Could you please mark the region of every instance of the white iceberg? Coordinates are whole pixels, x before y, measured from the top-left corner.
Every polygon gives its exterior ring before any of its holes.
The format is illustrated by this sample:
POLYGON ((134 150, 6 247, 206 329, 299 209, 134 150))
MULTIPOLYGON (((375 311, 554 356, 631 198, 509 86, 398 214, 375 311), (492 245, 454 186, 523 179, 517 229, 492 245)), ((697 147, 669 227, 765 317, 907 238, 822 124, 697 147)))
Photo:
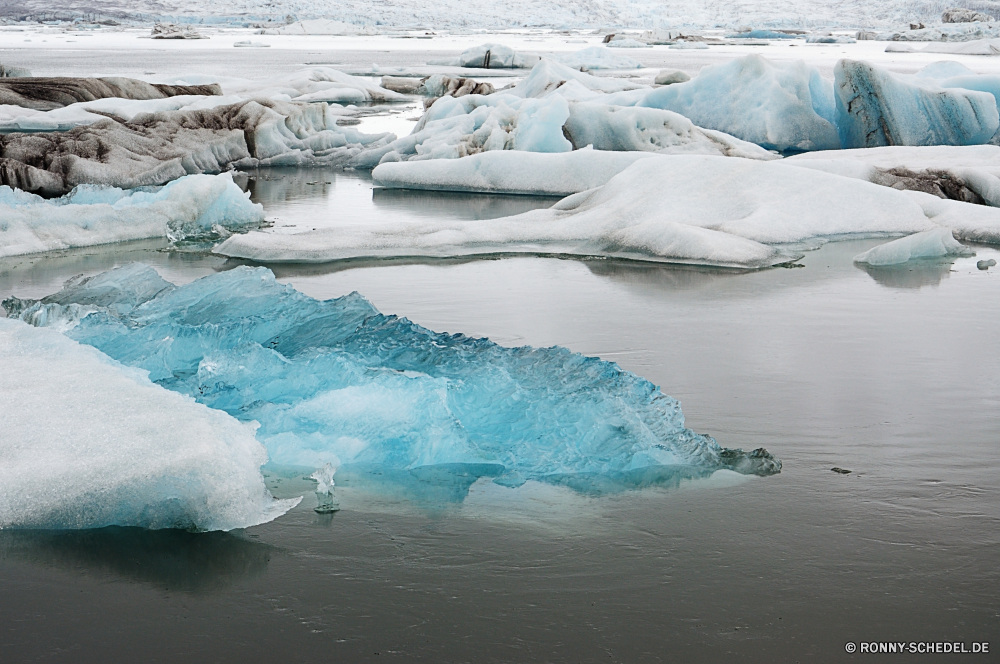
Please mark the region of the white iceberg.
POLYGON ((82 345, 53 330, 34 328, 15 320, 0 319, 0 353, 4 358, 4 369, 0 374, 0 398, 4 405, 3 426, 0 430, 0 528, 73 529, 121 526, 223 530, 248 527, 271 521, 291 509, 299 500, 274 500, 265 486, 259 467, 268 460, 266 450, 254 437, 255 426, 243 424, 230 416, 151 383, 145 371, 125 367, 92 347, 82 345))
POLYGON ((698 126, 725 132, 738 138, 775 150, 810 150, 833 149, 841 147, 834 121, 834 102, 831 84, 821 77, 818 71, 801 61, 783 63, 770 61, 758 55, 750 55, 727 62, 705 67, 692 80, 655 89, 647 93, 636 105, 674 111, 688 118, 698 126))
POLYGON ((176 239, 218 233, 218 229, 235 230, 261 223, 264 219, 262 206, 249 202, 249 195, 241 191, 228 173, 217 175, 191 175, 173 181, 157 191, 129 190, 91 185, 81 185, 62 198, 48 199, 6 186, 0 186, 0 257, 20 255, 150 238, 169 237, 176 239))
POLYGON ((902 264, 911 260, 950 257, 966 257, 975 255, 971 249, 960 243, 953 237, 952 230, 948 228, 938 228, 917 233, 879 245, 855 257, 854 262, 877 266, 886 266, 902 264))
POLYGON ((945 89, 935 85, 931 79, 902 78, 869 63, 844 59, 834 66, 838 131, 842 148, 858 148, 891 145, 925 146, 934 145, 974 145, 988 143, 1000 126, 1000 116, 995 98, 989 93, 955 88, 945 89))
POLYGON ((382 163, 371 172, 376 185, 388 188, 493 193, 563 196, 600 186, 636 161, 654 155, 643 152, 612 152, 584 149, 562 153, 538 153, 504 150, 484 152, 459 159, 437 159, 382 163))
POLYGON ((539 60, 538 56, 518 53, 511 48, 502 44, 486 43, 467 49, 455 58, 428 61, 429 65, 452 66, 467 68, 500 69, 525 68, 533 67, 539 60))

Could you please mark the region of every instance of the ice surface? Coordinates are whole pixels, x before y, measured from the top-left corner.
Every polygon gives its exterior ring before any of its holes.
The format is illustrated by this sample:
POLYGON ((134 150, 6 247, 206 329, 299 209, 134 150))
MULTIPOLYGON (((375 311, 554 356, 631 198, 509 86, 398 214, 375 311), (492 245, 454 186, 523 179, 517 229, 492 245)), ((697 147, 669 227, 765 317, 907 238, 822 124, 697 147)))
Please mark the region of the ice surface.
POLYGON ((646 151, 675 154, 709 154, 759 159, 774 159, 778 157, 757 145, 720 132, 696 127, 690 120, 680 114, 655 108, 619 107, 590 102, 571 103, 569 117, 563 127, 563 132, 576 150, 591 145, 597 150, 628 151, 646 151))
POLYGON ((788 162, 804 167, 815 168, 898 188, 914 188, 900 182, 899 178, 932 178, 946 186, 949 178, 952 185, 967 188, 980 197, 985 204, 1000 208, 1000 147, 991 145, 972 146, 895 146, 806 153, 788 158, 788 162))
MULTIPOLYGON (((1000 39, 992 38, 988 39, 974 39, 970 41, 933 43, 917 48, 909 44, 892 43, 887 46, 886 52, 914 52, 945 53, 965 55, 985 55, 990 56, 1000 54, 1000 39)), ((995 36, 1000 31, 995 31, 995 36)))
POLYGON ((540 253, 613 256, 641 260, 752 268, 784 263, 797 256, 773 245, 801 242, 812 238, 913 233, 943 226, 955 229, 956 237, 995 243, 1000 227, 1000 209, 941 199, 921 192, 901 191, 850 177, 796 166, 786 160, 766 161, 705 156, 659 155, 636 161, 601 187, 571 195, 551 208, 484 222, 455 222, 391 223, 361 226, 345 225, 329 230, 292 235, 254 232, 229 238, 214 250, 219 254, 262 261, 317 262, 366 257, 409 256, 441 257, 498 253, 540 253))
POLYGON ((658 85, 669 85, 688 81, 692 78, 687 73, 680 70, 672 69, 664 69, 659 71, 654 80, 654 83, 658 85))
POLYGON ((612 70, 621 70, 642 68, 642 63, 626 55, 609 51, 606 46, 592 46, 578 51, 566 54, 554 54, 551 58, 568 67, 582 71, 607 69, 612 70))
POLYGON ((3 156, 0 183, 48 195, 64 194, 79 184, 105 184, 127 188, 163 184, 186 174, 217 173, 234 167, 247 168, 265 165, 344 165, 366 146, 381 145, 395 138, 392 134, 366 135, 351 127, 337 126, 338 115, 327 104, 303 104, 260 99, 213 108, 143 114, 133 117, 131 122, 108 119, 69 131, 43 134, 0 134, 0 152, 3 156))
POLYGON ((688 118, 698 126, 725 132, 769 149, 784 150, 794 149, 801 150, 837 149, 840 144, 834 124, 834 100, 830 83, 822 78, 817 70, 801 61, 774 62, 757 55, 749 55, 726 62, 705 67, 692 80, 656 89, 646 94, 637 105, 674 111, 688 118))
POLYGON ((992 94, 962 89, 944 89, 934 84, 932 79, 911 77, 907 80, 866 62, 845 59, 838 62, 834 68, 837 112, 837 126, 842 148, 858 148, 891 145, 925 146, 934 145, 971 145, 987 143, 997 131, 1000 121, 996 101, 992 94))
MULTIPOLYGON (((648 89, 648 86, 629 81, 625 79, 612 77, 598 77, 577 70, 545 57, 534 67, 529 75, 513 87, 511 93, 521 97, 541 98, 555 91, 570 101, 594 99, 602 93, 615 93, 648 89)), ((615 103, 606 100, 605 103, 615 103)))
POLYGON ((467 49, 455 58, 429 61, 429 65, 457 66, 457 67, 490 69, 527 68, 533 67, 539 60, 538 56, 518 53, 508 46, 494 43, 486 43, 467 49))
POLYGON ((404 101, 407 97, 386 89, 363 77, 349 75, 330 67, 315 66, 305 68, 280 76, 262 80, 221 77, 208 74, 193 74, 165 79, 169 82, 177 84, 212 82, 219 84, 224 95, 239 95, 242 99, 273 98, 303 102, 314 101, 349 103, 380 101, 404 101))
POLYGON ((59 199, 45 199, 30 193, 0 185, 0 257, 35 253, 148 238, 167 237, 175 240, 208 235, 221 229, 234 230, 264 222, 262 206, 249 202, 249 195, 240 190, 229 173, 217 175, 191 175, 175 180, 157 191, 129 190, 83 184, 59 199))
POLYGON ((254 437, 254 427, 151 383, 143 371, 122 366, 95 349, 69 339, 54 330, 34 328, 14 320, 0 319, 0 354, 4 359, 4 370, 0 374, 0 399, 3 403, 3 425, 0 429, 0 528, 72 529, 123 526, 224 530, 247 527, 270 521, 291 509, 299 500, 275 501, 266 489, 259 468, 268 459, 264 448, 254 437))
POLYGON ((607 47, 612 48, 651 48, 651 46, 647 43, 631 39, 625 38, 621 39, 613 40, 607 44, 607 47))
POLYGON ((503 150, 485 152, 459 159, 434 159, 381 164, 373 170, 372 175, 376 184, 382 187, 450 191, 545 195, 567 195, 600 186, 639 159, 653 156, 643 152, 611 152, 589 149, 560 153, 537 153, 503 150))
MULTIPOLYGON (((567 476, 615 477, 624 482, 658 468, 709 472, 722 468, 764 475, 779 471, 780 463, 762 450, 751 453, 720 448, 714 440, 685 428, 679 403, 644 380, 610 363, 557 348, 504 348, 484 339, 432 332, 405 319, 382 315, 357 293, 321 303, 277 282, 267 269, 241 267, 165 291, 126 312, 105 310, 87 316, 66 334, 99 349, 127 365, 148 370, 152 381, 244 420, 260 422, 257 437, 267 448, 274 463, 316 467, 366 464, 385 469, 472 468, 512 487, 529 480, 564 481, 567 476)), ((137 274, 120 272, 123 293, 137 274)), ((86 301, 86 289, 76 288, 76 298, 86 301)))
POLYGON ((902 264, 911 260, 948 257, 964 257, 976 255, 972 250, 954 239, 951 228, 938 228, 910 235, 875 247, 855 257, 854 262, 877 266, 885 266, 902 264))
POLYGON ((151 84, 140 80, 118 77, 95 78, 45 77, 0 78, 0 105, 9 105, 38 110, 50 110, 79 102, 108 98, 143 100, 161 99, 178 95, 218 95, 221 91, 217 85, 201 84, 192 86, 180 85, 151 84))

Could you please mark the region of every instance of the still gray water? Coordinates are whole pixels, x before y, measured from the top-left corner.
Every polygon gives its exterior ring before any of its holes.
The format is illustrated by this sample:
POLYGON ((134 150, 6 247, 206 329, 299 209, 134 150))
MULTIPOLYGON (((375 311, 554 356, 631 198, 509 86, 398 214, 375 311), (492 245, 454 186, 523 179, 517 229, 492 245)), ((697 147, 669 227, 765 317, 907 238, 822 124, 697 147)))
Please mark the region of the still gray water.
MULTIPOLYGON (((730 447, 765 447, 785 463, 781 474, 764 478, 721 472, 707 480, 595 498, 535 482, 512 490, 479 480, 462 503, 417 503, 403 495, 338 485, 342 511, 327 517, 313 513, 312 484, 285 472, 268 475, 276 496, 308 494, 299 508, 274 522, 233 535, 110 529, 86 532, 2 532, 0 542, 0 661, 383 661, 486 662, 825 661, 848 659, 845 643, 867 641, 989 641, 1000 652, 1000 478, 1000 412, 999 275, 976 269, 975 260, 1000 256, 996 249, 977 247, 978 258, 864 270, 850 259, 879 240, 835 242, 807 254, 800 268, 744 272, 531 257, 476 261, 360 263, 272 267, 279 279, 318 299, 359 291, 383 312, 398 314, 434 330, 488 337, 504 345, 562 346, 619 363, 682 401, 688 425, 730 447)), ((551 204, 552 199, 377 191, 361 176, 333 172, 274 170, 247 183, 278 233, 374 219, 438 216, 484 220, 551 204)), ((70 277, 140 260, 178 284, 241 264, 197 250, 164 251, 155 241, 0 262, 0 296, 38 297, 55 291, 70 277)))

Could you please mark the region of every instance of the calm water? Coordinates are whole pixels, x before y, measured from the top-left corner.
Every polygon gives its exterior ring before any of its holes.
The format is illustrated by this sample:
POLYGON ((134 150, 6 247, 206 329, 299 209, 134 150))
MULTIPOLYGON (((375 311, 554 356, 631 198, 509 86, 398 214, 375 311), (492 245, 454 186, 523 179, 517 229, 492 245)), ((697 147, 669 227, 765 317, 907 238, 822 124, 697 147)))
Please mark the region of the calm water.
MULTIPOLYGON (((784 462, 782 474, 764 479, 719 473, 710 480, 596 499, 533 483, 513 491, 480 480, 462 504, 426 505, 345 485, 337 491, 344 509, 330 518, 311 512, 313 497, 274 523, 233 534, 193 534, 122 529, 69 533, 0 533, 0 661, 351 661, 504 662, 829 661, 846 659, 846 641, 987 641, 1000 653, 1000 274, 976 270, 975 259, 869 271, 853 266, 851 258, 878 241, 829 243, 800 262, 806 267, 745 273, 598 261, 521 258, 486 261, 330 265, 275 269, 280 279, 317 298, 334 297, 358 290, 384 312, 400 314, 435 330, 483 335, 507 345, 561 345, 610 360, 648 378, 682 401, 689 425, 731 447, 765 447, 784 462)), ((279 233, 384 218, 450 217, 485 220, 553 203, 551 199, 372 191, 370 182, 359 176, 318 171, 269 171, 248 185, 279 233)), ((0 295, 38 296, 53 292, 69 277, 141 259, 178 284, 240 263, 200 253, 162 252, 156 242, 0 262, 0 295)), ((268 478, 278 496, 307 492, 312 485, 290 476, 268 478)), ((997 250, 978 246, 979 258, 1000 257, 997 250)))

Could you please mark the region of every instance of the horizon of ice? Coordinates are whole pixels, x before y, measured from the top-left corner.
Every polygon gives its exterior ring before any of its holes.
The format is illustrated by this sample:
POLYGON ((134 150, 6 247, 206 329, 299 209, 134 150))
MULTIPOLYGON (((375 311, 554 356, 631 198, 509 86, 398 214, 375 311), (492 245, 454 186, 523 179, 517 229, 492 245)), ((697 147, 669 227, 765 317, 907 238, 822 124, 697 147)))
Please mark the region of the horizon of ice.
POLYGON ((72 306, 94 309, 65 333, 72 339, 93 346, 124 364, 148 371, 151 381, 243 420, 260 422, 256 437, 268 450, 272 463, 316 468, 362 466, 409 471, 455 467, 496 478, 497 483, 515 487, 529 480, 564 482, 597 478, 627 484, 648 480, 650 472, 688 472, 708 474, 722 468, 764 476, 780 471, 780 463, 765 451, 745 452, 721 448, 713 439, 686 429, 679 403, 647 381, 611 363, 558 348, 503 348, 488 340, 430 331, 403 318, 383 315, 358 293, 318 302, 277 281, 268 269, 242 267, 205 277, 185 286, 153 288, 155 270, 134 264, 113 270, 40 301, 7 300, 12 316, 53 326, 65 326, 59 317, 72 306), (107 300, 116 291, 125 306, 107 300))
POLYGON ((904 78, 867 62, 842 59, 834 66, 837 118, 836 122, 842 148, 860 148, 892 145, 915 146, 986 144, 997 132, 1000 122, 996 99, 990 93, 958 88, 941 88, 932 79, 912 77, 904 78))
POLYGON ((802 61, 780 62, 768 60, 760 55, 749 55, 705 67, 689 81, 658 88, 647 93, 634 105, 674 111, 688 118, 697 126, 720 131, 769 149, 779 150, 818 150, 839 148, 833 92, 830 82, 822 77, 817 69, 802 61))
POLYGON ((787 160, 765 161, 694 155, 664 155, 636 161, 600 187, 571 195, 550 208, 484 222, 440 221, 351 225, 297 234, 278 234, 253 231, 227 239, 213 250, 217 254, 266 262, 321 262, 362 258, 409 257, 433 258, 498 254, 552 254, 574 256, 604 256, 639 260, 744 268, 770 267, 802 256, 781 247, 818 238, 902 235, 942 226, 952 228, 960 239, 1000 243, 1000 208, 942 199, 919 191, 902 191, 818 168, 800 167, 787 160))
POLYGON ((508 150, 496 150, 484 152, 458 159, 437 159, 382 163, 371 172, 375 185, 388 188, 489 193, 564 196, 600 186, 639 159, 655 156, 647 152, 613 152, 588 149, 559 153, 538 153, 508 150))
POLYGON ((879 245, 853 258, 853 262, 879 267, 898 265, 914 260, 953 257, 967 257, 976 255, 973 250, 958 242, 954 237, 951 228, 937 228, 913 234, 879 245))
POLYGON ((254 427, 152 383, 143 370, 123 366, 94 348, 77 343, 54 330, 35 328, 15 320, 0 319, 0 353, 4 358, 4 369, 0 374, 0 399, 3 403, 3 425, 0 430, 0 528, 73 529, 129 526, 153 529, 228 530, 253 526, 275 519, 294 507, 300 500, 275 500, 266 488, 259 468, 267 461, 266 451, 254 436, 254 427))
POLYGON ((20 255, 151 238, 167 238, 174 241, 200 237, 226 235, 232 231, 258 225, 264 221, 263 206, 251 202, 248 195, 233 182, 231 172, 217 175, 191 175, 179 178, 158 189, 124 189, 95 185, 80 185, 62 198, 48 199, 4 185, 0 187, 0 257, 20 255))

